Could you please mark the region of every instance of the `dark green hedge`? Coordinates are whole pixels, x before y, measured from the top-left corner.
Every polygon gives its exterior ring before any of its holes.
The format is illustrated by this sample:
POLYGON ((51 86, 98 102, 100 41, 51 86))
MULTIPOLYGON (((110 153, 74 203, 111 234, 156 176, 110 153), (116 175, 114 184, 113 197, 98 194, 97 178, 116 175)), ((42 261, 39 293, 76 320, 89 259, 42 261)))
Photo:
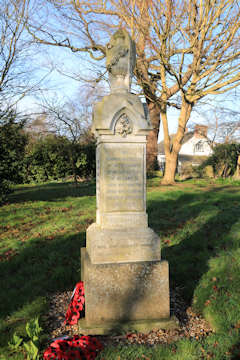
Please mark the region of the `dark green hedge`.
POLYGON ((10 188, 11 184, 21 183, 24 179, 24 162, 25 150, 27 143, 28 136, 23 132, 21 124, 17 124, 10 122, 0 126, 0 203, 4 202, 7 198, 7 194, 11 191, 10 188))
POLYGON ((87 179, 95 177, 95 143, 92 138, 89 142, 83 144, 77 143, 73 143, 67 138, 62 136, 50 135, 37 139, 23 131, 24 121, 21 121, 13 111, 2 113, 0 110, 0 204, 5 203, 7 196, 11 191, 11 185, 14 184, 34 182, 43 182, 51 180, 63 180, 71 176, 75 179, 79 178, 83 179, 87 179))
POLYGON ((42 182, 52 180, 64 179, 70 176, 84 178, 90 178, 95 176, 95 143, 83 144, 73 143, 65 137, 55 136, 49 136, 31 143, 28 146, 28 151, 25 157, 25 171, 24 182, 42 182))

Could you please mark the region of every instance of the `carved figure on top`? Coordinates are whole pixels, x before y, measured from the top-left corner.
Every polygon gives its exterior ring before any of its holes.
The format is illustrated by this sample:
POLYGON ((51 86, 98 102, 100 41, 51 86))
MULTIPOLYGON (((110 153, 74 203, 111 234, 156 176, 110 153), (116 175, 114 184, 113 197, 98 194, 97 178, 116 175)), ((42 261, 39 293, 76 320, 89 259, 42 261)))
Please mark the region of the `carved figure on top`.
POLYGON ((130 91, 131 83, 131 79, 133 75, 133 71, 135 67, 136 61, 136 51, 135 44, 125 29, 120 28, 116 33, 114 33, 106 47, 106 66, 109 74, 109 78, 111 90, 111 92, 123 92, 130 91))

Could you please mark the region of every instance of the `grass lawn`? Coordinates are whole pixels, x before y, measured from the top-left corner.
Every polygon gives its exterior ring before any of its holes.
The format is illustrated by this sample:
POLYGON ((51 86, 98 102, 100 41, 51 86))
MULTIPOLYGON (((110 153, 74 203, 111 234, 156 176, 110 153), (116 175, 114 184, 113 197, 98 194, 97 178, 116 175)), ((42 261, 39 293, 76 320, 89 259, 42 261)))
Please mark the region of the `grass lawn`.
MULTIPOLYGON (((195 311, 203 314, 215 329, 215 333, 202 340, 182 340, 168 346, 159 345, 152 348, 138 345, 105 348, 98 359, 172 359, 176 360, 205 359, 240 359, 240 182, 226 182, 188 181, 169 187, 159 185, 159 179, 155 178, 148 181, 147 211, 149 216, 149 225, 160 235, 162 242, 162 258, 169 260, 171 287, 182 288, 182 294, 188 304, 193 304, 195 311)), ((48 335, 42 319, 48 308, 45 294, 63 290, 71 290, 80 278, 80 248, 85 246, 85 230, 95 219, 95 183, 84 183, 76 187, 70 183, 49 183, 41 185, 29 185, 17 186, 8 203, 0 208, 0 359, 25 359, 21 353, 15 354, 8 349, 8 342, 14 332, 24 336, 26 322, 35 316, 39 316, 41 325, 44 329, 42 347, 48 335)))

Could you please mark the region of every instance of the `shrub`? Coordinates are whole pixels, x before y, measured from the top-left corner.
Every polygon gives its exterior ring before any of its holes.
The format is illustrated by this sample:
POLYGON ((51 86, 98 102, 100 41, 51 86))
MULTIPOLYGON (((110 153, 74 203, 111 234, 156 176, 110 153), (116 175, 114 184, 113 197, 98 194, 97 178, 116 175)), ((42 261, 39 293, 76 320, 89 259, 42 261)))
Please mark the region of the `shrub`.
POLYGON ((33 142, 29 145, 25 161, 25 182, 41 182, 53 180, 63 179, 70 176, 85 178, 90 178, 95 176, 95 143, 85 144, 72 143, 70 140, 65 137, 53 135, 51 135, 33 142))
POLYGON ((50 180, 54 180, 68 176, 71 172, 71 165, 69 161, 69 142, 66 138, 57 136, 50 135, 34 142, 32 141, 29 145, 25 159, 25 182, 42 182, 50 180))
POLYGON ((95 177, 96 167, 96 161, 95 157, 96 147, 95 143, 90 143, 88 144, 76 144, 73 148, 76 155, 76 168, 77 168, 76 172, 79 177, 87 179, 89 178, 93 178, 95 177))
POLYGON ((22 129, 23 127, 23 122, 17 123, 17 114, 12 111, 9 112, 4 114, 0 112, 0 203, 6 202, 7 194, 11 191, 10 188, 11 184, 21 183, 23 181, 24 165, 24 160, 25 148, 29 139, 22 129))
POLYGON ((198 177, 199 175, 200 174, 196 171, 196 167, 193 166, 191 162, 184 162, 181 167, 180 175, 180 179, 183 180, 194 178, 198 177))
POLYGON ((231 176, 233 176, 236 170, 237 164, 237 160, 240 153, 240 144, 234 143, 230 143, 232 144, 220 144, 216 146, 213 150, 213 154, 205 161, 198 167, 199 171, 203 171, 207 166, 211 166, 213 170, 215 178, 216 177, 221 177, 225 178, 231 176))

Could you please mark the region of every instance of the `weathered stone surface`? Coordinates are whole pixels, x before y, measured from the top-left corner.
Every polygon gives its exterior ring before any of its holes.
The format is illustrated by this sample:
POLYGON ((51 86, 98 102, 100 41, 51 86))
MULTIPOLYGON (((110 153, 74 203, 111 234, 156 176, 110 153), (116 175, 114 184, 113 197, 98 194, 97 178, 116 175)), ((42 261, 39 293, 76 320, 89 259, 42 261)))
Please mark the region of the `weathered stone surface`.
POLYGON ((103 228, 96 224, 92 224, 87 230, 87 250, 93 264, 114 263, 146 261, 160 260, 160 240, 153 230, 147 227, 126 228, 113 229, 103 228))
POLYGON ((170 319, 148 320, 128 321, 116 323, 117 322, 105 322, 100 325, 98 323, 97 325, 93 324, 87 327, 85 318, 80 319, 78 324, 79 328, 79 333, 86 335, 104 335, 111 334, 109 335, 118 334, 133 332, 149 333, 150 331, 158 329, 167 329, 165 330, 175 329, 179 327, 179 323, 176 317, 171 317, 170 319))
MULTIPOLYGON (((95 104, 93 114, 93 119, 92 130, 96 136, 103 135, 116 135, 118 141, 126 141, 125 137, 123 137, 117 132, 118 128, 118 120, 122 118, 125 114, 130 121, 132 128, 132 132, 128 134, 127 139, 130 135, 131 140, 134 141, 133 135, 137 136, 146 135, 152 128, 149 117, 146 107, 136 95, 129 93, 121 93, 119 94, 111 94, 107 96, 103 97, 101 101, 95 104)), ((142 141, 138 139, 137 141, 142 141)))
POLYGON ((108 322, 120 323, 125 321, 138 320, 146 320, 169 319, 170 315, 169 300, 168 262, 164 261, 133 262, 129 263, 107 264, 92 264, 85 249, 82 249, 82 276, 85 286, 85 294, 86 303, 85 312, 86 326, 101 324, 108 322))
POLYGON ((124 211, 128 212, 133 211, 145 211, 145 195, 144 154, 144 144, 132 144, 128 143, 124 144, 112 143, 101 143, 98 148, 99 152, 101 166, 99 179, 100 183, 100 208, 105 212, 120 212, 124 211))
POLYGON ((109 77, 111 89, 112 92, 126 91, 130 91, 131 80, 135 66, 136 62, 136 51, 135 44, 132 40, 128 33, 125 29, 120 29, 115 32, 106 48, 106 66, 109 73, 109 77))

